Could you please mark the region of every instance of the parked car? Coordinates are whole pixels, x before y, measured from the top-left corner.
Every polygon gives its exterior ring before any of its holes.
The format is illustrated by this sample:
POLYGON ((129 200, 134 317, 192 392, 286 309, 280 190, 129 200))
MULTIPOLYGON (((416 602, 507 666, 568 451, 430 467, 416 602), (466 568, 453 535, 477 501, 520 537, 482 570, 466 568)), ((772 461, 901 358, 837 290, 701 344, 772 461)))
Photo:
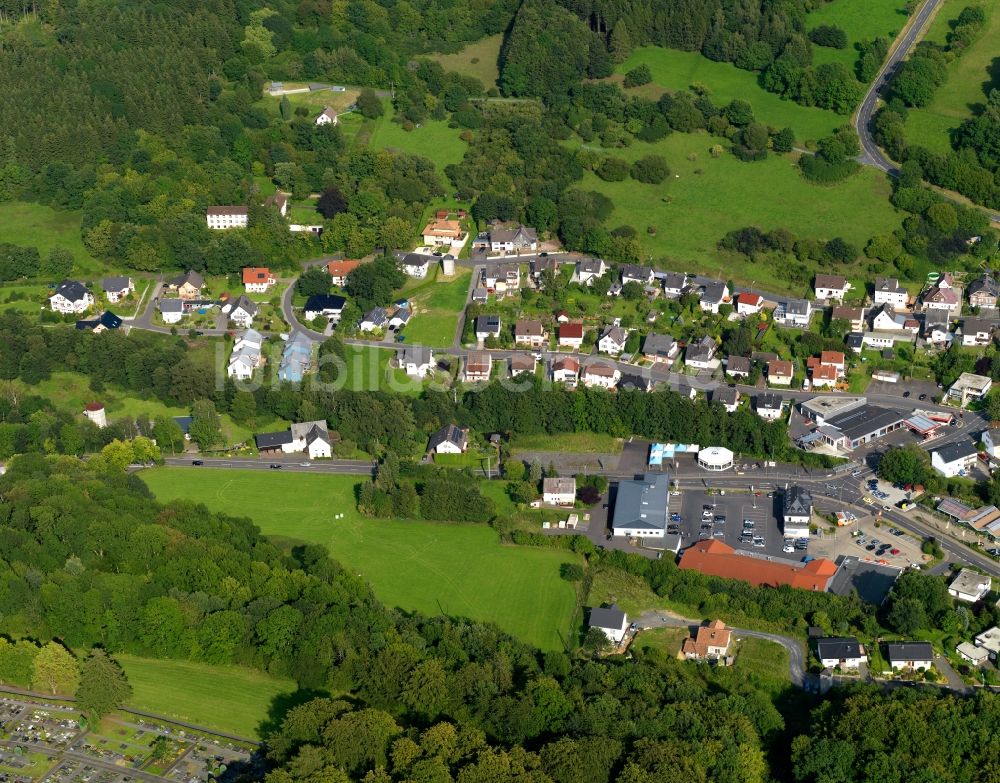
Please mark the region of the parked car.
POLYGON ((270 463, 269 468, 273 470, 282 469, 283 465, 276 463, 270 463))
POLYGON ((201 466, 205 463, 201 460, 193 460, 192 463, 193 466, 201 466))

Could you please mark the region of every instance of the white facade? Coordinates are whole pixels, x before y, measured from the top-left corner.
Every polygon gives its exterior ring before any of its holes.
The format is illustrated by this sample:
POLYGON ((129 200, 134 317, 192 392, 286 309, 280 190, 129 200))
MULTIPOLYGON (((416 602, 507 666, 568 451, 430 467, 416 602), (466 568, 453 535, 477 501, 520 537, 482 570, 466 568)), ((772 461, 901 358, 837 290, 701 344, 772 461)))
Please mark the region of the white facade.
POLYGON ((990 577, 971 570, 962 568, 949 586, 948 591, 953 598, 968 603, 974 603, 980 600, 989 593, 992 587, 992 581, 990 577))
POLYGON ((543 479, 543 502, 548 505, 572 506, 575 502, 576 496, 576 482, 574 478, 551 477, 543 479))
POLYGON ((585 386, 592 388, 598 388, 611 389, 616 386, 621 377, 621 373, 616 367, 612 369, 604 366, 592 366, 584 369, 583 373, 582 382, 585 386))
POLYGON ((131 278, 126 278, 127 283, 120 289, 105 289, 105 295, 110 303, 117 303, 131 294, 134 290, 134 284, 131 278))
POLYGON ((873 295, 873 303, 876 305, 889 304, 895 307, 904 307, 908 301, 908 291, 900 286, 897 279, 893 278, 876 279, 876 283, 873 295))
POLYGON ((246 228, 248 225, 248 209, 245 207, 210 207, 206 215, 206 219, 208 228, 214 230, 226 230, 236 228, 246 228))
POLYGON ((943 449, 931 451, 931 461, 932 467, 945 477, 954 477, 968 473, 975 464, 977 457, 976 453, 964 453, 953 456, 943 449))
POLYGON ((713 447, 712 448, 702 449, 698 452, 697 460, 699 467, 710 471, 719 472, 727 470, 732 468, 734 464, 734 453, 726 447, 713 447))
POLYGON ((95 304, 94 296, 80 284, 74 284, 68 285, 64 283, 59 286, 54 294, 49 297, 50 307, 53 311, 65 314, 76 314, 85 312, 95 304))

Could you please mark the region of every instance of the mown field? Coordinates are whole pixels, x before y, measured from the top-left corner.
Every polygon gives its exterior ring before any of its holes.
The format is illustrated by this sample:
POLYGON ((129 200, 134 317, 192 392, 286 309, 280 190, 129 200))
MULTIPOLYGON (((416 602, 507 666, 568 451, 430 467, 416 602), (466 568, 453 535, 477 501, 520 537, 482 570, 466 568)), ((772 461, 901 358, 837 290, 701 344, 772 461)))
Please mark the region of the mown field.
POLYGON ((755 73, 739 69, 729 63, 711 61, 696 52, 685 52, 651 46, 636 49, 616 70, 620 75, 642 64, 649 65, 653 79, 652 84, 625 92, 643 94, 654 99, 664 89, 672 91, 688 89, 694 84, 705 85, 714 104, 722 106, 737 97, 750 103, 758 120, 776 127, 792 127, 799 141, 822 138, 838 127, 848 122, 848 118, 826 110, 798 105, 760 87, 755 73))
POLYGON ((867 167, 844 182, 831 186, 813 185, 804 179, 792 157, 771 155, 763 162, 744 163, 728 152, 714 159, 709 150, 718 140, 706 134, 673 134, 654 144, 636 143, 622 150, 600 150, 632 161, 647 154, 663 154, 674 174, 660 185, 642 184, 630 179, 620 182, 605 182, 589 172, 577 187, 606 194, 616 206, 608 226, 632 225, 654 258, 663 258, 701 272, 724 275, 741 282, 755 282, 779 292, 789 291, 789 281, 773 266, 721 257, 716 246, 719 239, 730 230, 752 225, 768 230, 781 226, 800 236, 823 239, 840 236, 860 247, 873 235, 897 228, 900 219, 889 202, 890 186, 886 176, 867 167), (654 236, 646 233, 649 226, 657 230, 654 236))
POLYGON ((356 509, 354 491, 360 480, 357 476, 180 468, 158 468, 140 473, 159 500, 194 499, 217 511, 244 510, 265 533, 285 540, 314 542, 326 545, 333 556, 368 580, 379 599, 389 605, 432 614, 447 614, 491 622, 525 641, 545 649, 560 649, 568 638, 575 599, 574 588, 558 576, 561 563, 580 561, 575 555, 554 550, 501 546, 497 534, 488 526, 363 518, 356 509), (340 512, 344 519, 333 519, 340 512))
POLYGON ((555 451, 585 453, 610 453, 617 454, 621 453, 623 446, 623 440, 606 433, 596 433, 582 432, 578 433, 545 434, 535 435, 517 435, 510 445, 513 452, 528 451, 555 451))
POLYGON ((446 120, 427 120, 410 131, 404 130, 401 124, 392 121, 393 110, 386 100, 386 113, 375 122, 368 137, 368 144, 375 149, 389 149, 422 156, 434 161, 439 171, 443 172, 445 166, 462 161, 467 145, 458 137, 461 131, 456 128, 450 128, 446 120))
POLYGON ((43 259, 55 247, 61 247, 71 252, 75 262, 74 272, 83 276, 100 273, 106 271, 100 263, 92 257, 83 244, 80 234, 81 212, 56 210, 46 206, 29 202, 11 201, 0 203, 0 243, 37 247, 43 259))
POLYGON ((853 71, 858 59, 857 44, 863 39, 873 40, 881 35, 893 40, 906 23, 908 18, 903 0, 835 0, 821 5, 807 16, 807 28, 811 30, 821 25, 834 25, 844 30, 848 39, 848 46, 841 50, 813 45, 813 61, 816 65, 831 62, 839 62, 853 71))
POLYGON ((142 658, 128 655, 115 655, 125 671, 133 690, 133 697, 127 706, 251 739, 261 738, 258 729, 261 723, 268 719, 274 701, 289 697, 297 688, 295 681, 273 677, 262 672, 239 666, 216 666, 186 661, 142 658))
POLYGON ((407 342, 442 348, 449 347, 452 343, 467 300, 471 269, 457 267, 455 276, 445 279, 440 274, 440 267, 436 267, 429 275, 427 280, 408 291, 404 289, 403 293, 413 304, 415 314, 403 331, 407 342))
POLYGON ((431 56, 447 71, 454 71, 466 76, 470 76, 479 79, 486 89, 496 86, 499 76, 498 60, 503 37, 500 33, 468 44, 458 52, 450 54, 438 54, 431 56))
MULTIPOLYGON (((988 15, 987 23, 979 38, 962 55, 949 64, 947 80, 935 93, 931 102, 926 107, 910 109, 905 125, 907 141, 944 154, 951 149, 950 138, 952 133, 980 107, 984 105, 990 89, 1000 87, 1000 50, 997 43, 1000 38, 1000 14, 996 10, 996 3, 987 3, 982 5, 988 15)), ((970 0, 946 0, 928 31, 927 39, 943 44, 952 24, 965 6, 973 4, 970 0)))

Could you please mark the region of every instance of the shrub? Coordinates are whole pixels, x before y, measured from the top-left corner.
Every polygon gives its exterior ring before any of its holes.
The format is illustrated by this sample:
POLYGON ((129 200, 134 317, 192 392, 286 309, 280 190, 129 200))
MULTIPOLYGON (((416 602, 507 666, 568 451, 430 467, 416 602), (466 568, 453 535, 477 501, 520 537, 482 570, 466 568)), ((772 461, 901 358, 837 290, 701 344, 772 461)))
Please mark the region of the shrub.
POLYGON ((574 563, 563 563, 560 567, 560 577, 565 580, 571 582, 578 582, 583 580, 584 576, 584 570, 581 565, 574 563))
POLYGON ((624 88, 630 88, 644 85, 650 83, 652 79, 651 71, 648 65, 642 64, 626 73, 623 82, 624 88))
POLYGON ((594 172, 601 178, 606 181, 624 181, 629 174, 630 168, 628 162, 621 158, 609 157, 603 160, 594 172))
POLYGON ((649 184, 659 184, 669 177, 671 172, 665 157, 658 155, 648 155, 635 161, 632 165, 630 171, 631 177, 638 181, 649 184))
POLYGON ((842 49, 847 48, 848 42, 846 33, 839 27, 832 25, 820 25, 812 30, 809 34, 810 40, 817 45, 829 48, 842 49))

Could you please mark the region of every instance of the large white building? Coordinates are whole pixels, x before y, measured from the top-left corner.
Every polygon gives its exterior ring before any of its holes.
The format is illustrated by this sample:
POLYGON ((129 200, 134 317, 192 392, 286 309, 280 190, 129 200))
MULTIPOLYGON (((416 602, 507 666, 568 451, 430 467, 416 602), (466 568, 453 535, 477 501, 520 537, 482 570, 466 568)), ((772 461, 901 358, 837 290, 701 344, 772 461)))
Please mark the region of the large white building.
POLYGON ((53 295, 49 297, 50 307, 53 311, 65 314, 75 314, 84 312, 91 308, 95 302, 94 296, 81 282, 69 280, 64 280, 57 286, 53 295))
POLYGON ((667 473, 645 474, 640 480, 624 480, 619 482, 611 526, 614 535, 635 538, 664 538, 668 520, 668 507, 670 480, 667 473))
POLYGON ((248 224, 248 206, 208 206, 206 213, 207 228, 215 230, 225 230, 235 228, 246 228, 248 224))
POLYGON ((228 377, 240 380, 249 380, 252 376, 254 371, 263 364, 262 354, 263 336, 253 329, 249 329, 237 337, 229 362, 227 370, 228 377))

